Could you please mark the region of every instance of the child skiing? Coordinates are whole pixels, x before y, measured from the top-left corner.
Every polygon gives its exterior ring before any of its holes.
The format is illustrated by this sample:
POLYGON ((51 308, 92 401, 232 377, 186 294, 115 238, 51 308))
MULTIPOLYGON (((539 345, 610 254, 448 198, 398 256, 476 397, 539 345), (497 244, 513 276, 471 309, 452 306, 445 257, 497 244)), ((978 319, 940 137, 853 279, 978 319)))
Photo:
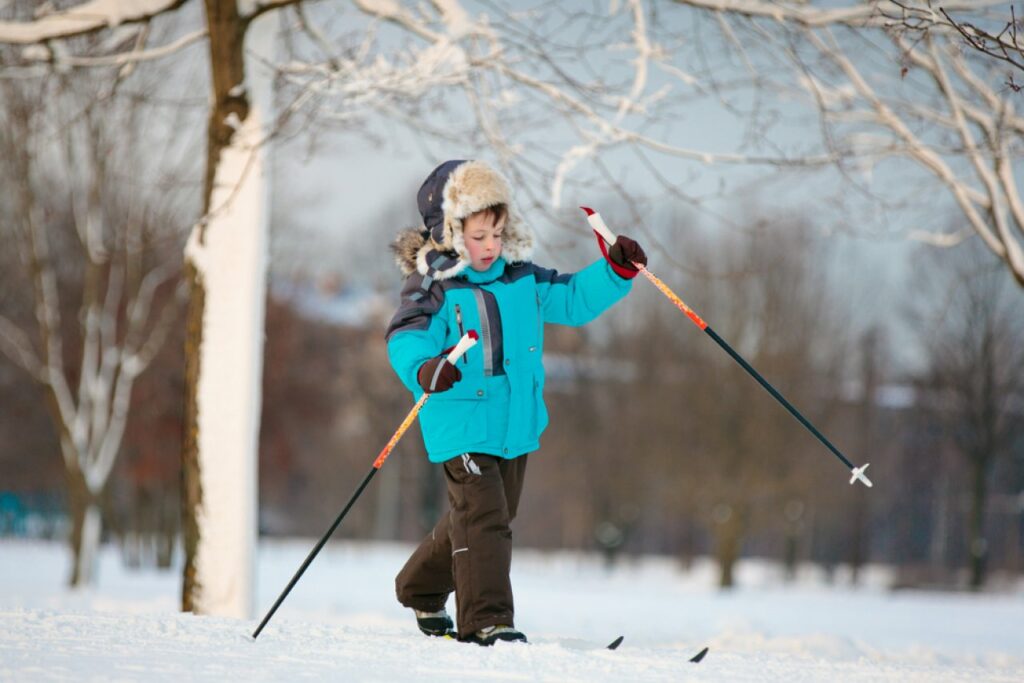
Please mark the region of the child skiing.
POLYGON ((424 227, 402 232, 392 246, 404 277, 400 306, 385 333, 389 358, 400 379, 417 399, 425 392, 435 394, 418 415, 429 460, 443 465, 451 509, 420 544, 395 579, 398 602, 414 610, 420 630, 431 636, 453 636, 485 646, 503 641, 527 641, 515 627, 510 575, 512 539, 510 524, 517 512, 529 452, 536 450, 549 418, 543 400, 543 323, 582 325, 597 317, 629 292, 636 271, 631 262, 646 263, 646 255, 635 241, 621 236, 601 259, 575 274, 561 274, 531 263, 533 237, 516 212, 506 180, 482 161, 453 160, 437 166, 420 188, 417 199, 424 227), (453 366, 442 355, 471 329, 479 332, 480 342, 453 366), (456 593, 458 632, 444 607, 451 592, 456 593))

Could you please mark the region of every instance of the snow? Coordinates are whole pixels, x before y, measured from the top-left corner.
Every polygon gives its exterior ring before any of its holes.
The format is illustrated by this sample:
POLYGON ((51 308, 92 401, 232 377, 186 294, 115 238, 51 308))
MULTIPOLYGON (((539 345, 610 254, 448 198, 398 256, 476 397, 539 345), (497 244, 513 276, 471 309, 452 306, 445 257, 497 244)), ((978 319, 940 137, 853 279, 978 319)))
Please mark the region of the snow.
POLYGON ((804 571, 793 586, 780 583, 777 569, 761 562, 742 562, 737 575, 743 587, 725 594, 715 590, 713 565, 700 561, 687 573, 668 558, 632 559, 608 571, 596 556, 516 550, 513 569, 518 625, 531 639, 531 645, 502 644, 490 649, 419 636, 409 614, 393 598, 393 577, 412 548, 404 544, 345 542, 328 544, 256 642, 249 636, 315 541, 262 542, 259 548, 259 617, 247 620, 178 614, 179 572, 125 572, 113 548, 103 549, 98 587, 73 593, 61 588, 68 561, 63 546, 44 542, 0 541, 0 680, 175 680, 518 681, 1019 681, 1024 680, 1024 591, 977 595, 888 591, 883 570, 869 571, 865 588, 826 585, 812 569, 804 571), (697 666, 685 660, 707 643, 712 648, 707 660, 697 666), (602 647, 621 633, 626 640, 617 652, 602 647))
POLYGON ((71 7, 65 11, 48 14, 32 22, 0 22, 0 42, 22 44, 37 43, 104 27, 116 27, 124 22, 144 20, 166 11, 179 0, 91 0, 71 7))

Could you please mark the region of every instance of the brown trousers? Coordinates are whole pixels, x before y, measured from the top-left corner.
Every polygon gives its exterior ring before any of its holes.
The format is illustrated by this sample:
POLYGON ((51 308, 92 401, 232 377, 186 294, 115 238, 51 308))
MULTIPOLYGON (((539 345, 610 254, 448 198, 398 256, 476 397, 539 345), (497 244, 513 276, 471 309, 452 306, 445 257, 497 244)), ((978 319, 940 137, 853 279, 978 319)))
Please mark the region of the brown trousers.
POLYGON ((510 576, 512 541, 510 523, 516 515, 525 474, 527 455, 509 460, 483 454, 466 454, 443 463, 451 508, 420 544, 396 577, 396 591, 399 602, 407 607, 423 611, 437 611, 443 608, 451 591, 456 593, 458 633, 461 639, 485 627, 498 624, 514 626, 514 610, 510 576))

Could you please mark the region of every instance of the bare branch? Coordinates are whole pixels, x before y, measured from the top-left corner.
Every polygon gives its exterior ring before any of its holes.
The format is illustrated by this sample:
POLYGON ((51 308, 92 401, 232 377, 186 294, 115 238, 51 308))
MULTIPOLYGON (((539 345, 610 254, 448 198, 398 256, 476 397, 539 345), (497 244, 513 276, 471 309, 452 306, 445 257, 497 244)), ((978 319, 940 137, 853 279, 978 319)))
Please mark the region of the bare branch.
MULTIPOLYGON (((805 28, 821 28, 838 25, 858 28, 869 27, 884 28, 890 26, 895 17, 901 17, 909 3, 900 3, 887 0, 826 9, 815 7, 809 4, 770 2, 759 0, 674 0, 678 3, 701 9, 761 19, 769 19, 782 23, 788 23, 805 28)), ((974 10, 984 7, 1004 4, 1005 0, 962 0, 946 2, 944 6, 953 11, 974 10)), ((934 13, 930 6, 922 5, 913 7, 923 12, 934 13)))
POLYGON ((41 361, 32 345, 30 338, 16 325, 4 316, 0 316, 0 350, 11 360, 38 380, 43 377, 41 361))
POLYGON ((243 21, 247 23, 270 11, 280 9, 291 6, 300 6, 303 0, 254 0, 251 4, 251 10, 241 17, 243 21))
MULTIPOLYGON (((148 49, 133 49, 132 51, 94 57, 67 55, 61 57, 60 62, 62 66, 75 67, 101 67, 122 66, 126 67, 137 63, 162 59, 175 54, 207 37, 208 32, 204 29, 184 35, 165 45, 148 49)), ((39 57, 40 61, 44 59, 43 55, 39 57)), ((50 61, 50 57, 46 57, 46 61, 50 61)))
POLYGON ((955 21, 949 14, 946 8, 940 8, 939 12, 945 17, 947 25, 953 27, 964 39, 969 46, 981 53, 1010 64, 1020 70, 1024 70, 1024 47, 1019 43, 1017 35, 1017 22, 1012 5, 1010 5, 1011 19, 999 34, 992 34, 971 23, 955 21), (1009 38, 1004 37, 1009 32, 1009 38))

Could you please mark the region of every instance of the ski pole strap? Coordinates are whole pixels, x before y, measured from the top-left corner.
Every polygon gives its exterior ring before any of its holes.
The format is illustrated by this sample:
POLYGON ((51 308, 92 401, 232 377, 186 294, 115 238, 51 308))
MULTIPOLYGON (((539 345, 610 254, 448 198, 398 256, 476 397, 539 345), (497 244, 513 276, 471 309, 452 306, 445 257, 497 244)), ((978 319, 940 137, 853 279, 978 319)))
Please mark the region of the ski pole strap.
POLYGON ((431 379, 429 387, 431 392, 437 391, 436 390, 437 383, 441 373, 445 366, 446 360, 442 360, 437 366, 431 379))

